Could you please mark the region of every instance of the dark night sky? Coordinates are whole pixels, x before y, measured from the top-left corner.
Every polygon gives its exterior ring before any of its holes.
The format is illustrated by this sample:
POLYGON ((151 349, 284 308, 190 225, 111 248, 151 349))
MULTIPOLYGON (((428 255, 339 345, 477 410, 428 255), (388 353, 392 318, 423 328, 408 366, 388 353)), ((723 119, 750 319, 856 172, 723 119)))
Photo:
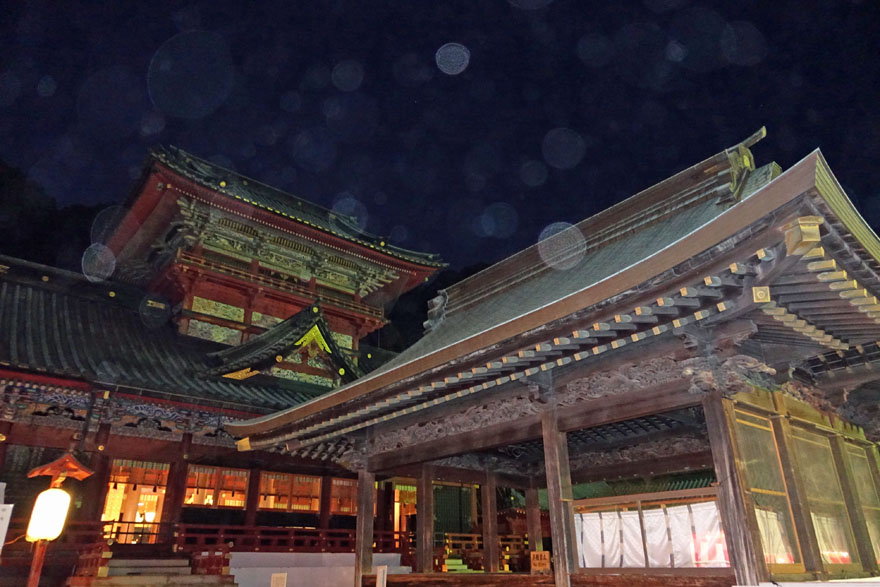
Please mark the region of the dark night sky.
POLYGON ((368 229, 404 247, 440 253, 456 267, 499 259, 535 242, 543 228, 555 222, 580 220, 740 140, 766 124, 770 136, 755 149, 759 163, 775 160, 786 168, 818 146, 869 222, 880 225, 880 112, 880 9, 875 1, 694 2, 686 0, 595 2, 568 0, 440 0, 277 2, 55 2, 2 1, 0 10, 0 159, 22 171, 62 205, 112 203, 125 199, 151 145, 172 144, 329 207, 360 214, 368 229))

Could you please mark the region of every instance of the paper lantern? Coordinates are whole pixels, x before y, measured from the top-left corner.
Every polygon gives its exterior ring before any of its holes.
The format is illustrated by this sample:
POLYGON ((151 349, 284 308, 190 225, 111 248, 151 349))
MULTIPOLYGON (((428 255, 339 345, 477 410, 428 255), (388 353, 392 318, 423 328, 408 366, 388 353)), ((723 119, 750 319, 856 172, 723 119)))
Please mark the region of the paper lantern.
POLYGON ((37 496, 26 533, 26 539, 30 542, 35 542, 39 540, 54 540, 62 533, 71 501, 71 496, 65 491, 59 488, 51 488, 44 491, 37 496))

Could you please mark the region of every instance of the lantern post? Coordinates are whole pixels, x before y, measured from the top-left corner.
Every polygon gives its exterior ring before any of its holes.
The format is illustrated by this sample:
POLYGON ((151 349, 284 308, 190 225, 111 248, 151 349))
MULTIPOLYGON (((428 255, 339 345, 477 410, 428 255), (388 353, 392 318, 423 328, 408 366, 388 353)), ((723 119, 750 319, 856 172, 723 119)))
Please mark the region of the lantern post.
POLYGON ((32 470, 27 474, 29 478, 46 475, 51 477, 50 487, 37 496, 26 533, 26 540, 34 543, 34 552, 28 580, 27 587, 38 587, 48 543, 58 537, 63 530, 71 500, 70 494, 60 487, 67 477, 82 481, 94 472, 84 466, 69 452, 56 460, 32 470))

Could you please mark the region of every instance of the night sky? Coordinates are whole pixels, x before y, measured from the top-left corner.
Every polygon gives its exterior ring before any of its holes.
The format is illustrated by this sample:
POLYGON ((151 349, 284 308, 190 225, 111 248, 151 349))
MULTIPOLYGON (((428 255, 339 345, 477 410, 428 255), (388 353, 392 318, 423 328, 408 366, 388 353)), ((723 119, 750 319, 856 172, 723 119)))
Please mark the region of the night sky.
MULTIPOLYGON (((455 268, 497 260, 533 243, 551 223, 578 221, 741 140, 765 124, 770 135, 754 149, 759 163, 775 160, 786 168, 819 146, 857 206, 873 224, 880 225, 880 112, 880 9, 874 1, 693 2, 685 0, 594 2, 570 0, 444 0, 235 2, 223 0, 200 2, 32 2, 3 0, 0 9, 0 160, 20 171, 30 187, 3 199, 0 224, 22 231, 28 223, 17 207, 38 191, 49 195, 61 207, 77 203, 80 217, 127 197, 152 145, 171 144, 302 197, 361 217, 366 229, 406 248, 440 253, 455 268)), ((68 258, 82 242, 62 243, 50 226, 29 235, 35 249, 43 239, 68 258)))

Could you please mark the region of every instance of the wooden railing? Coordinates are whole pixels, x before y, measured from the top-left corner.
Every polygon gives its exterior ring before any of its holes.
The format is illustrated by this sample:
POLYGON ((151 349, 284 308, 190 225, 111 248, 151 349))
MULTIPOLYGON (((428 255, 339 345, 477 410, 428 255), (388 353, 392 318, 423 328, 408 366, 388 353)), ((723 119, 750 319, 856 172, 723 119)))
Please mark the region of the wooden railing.
MULTIPOLYGON (((179 553, 220 552, 355 552, 355 530, 197 524, 177 524, 110 522, 69 522, 59 538, 50 544, 50 553, 60 553, 70 558, 78 553, 98 552, 96 545, 152 545, 158 548, 164 547, 179 553)), ((476 570, 483 568, 483 544, 481 534, 437 534, 435 541, 435 564, 439 571, 448 557, 462 558, 468 566, 476 570)), ((414 537, 408 532, 375 531, 373 551, 379 553, 400 553, 402 566, 412 566, 414 558, 414 537)), ((528 552, 523 536, 499 536, 501 569, 523 570, 521 560, 528 560, 528 552)), ((5 546, 2 553, 3 564, 14 564, 13 559, 21 561, 30 558, 31 544, 22 539, 5 546)), ((11 522, 7 540, 12 540, 24 534, 28 520, 16 519, 11 522)), ((100 555, 95 555, 95 561, 100 562, 100 555)))
MULTIPOLYGON (((449 533, 441 535, 444 541, 442 560, 437 561, 440 566, 448 558, 460 558, 471 570, 480 570, 484 568, 483 545, 483 539, 481 534, 460 533, 449 533)), ((528 548, 524 537, 519 535, 504 535, 499 537, 499 561, 501 570, 527 570, 528 548)))
MULTIPOLYGON (((173 545, 176 551, 193 551, 221 547, 235 551, 292 552, 355 552, 355 530, 257 526, 234 526, 195 524, 178 524, 174 529, 173 545)), ((411 538, 408 533, 396 532, 374 532, 374 552, 398 552, 405 554, 411 551, 411 538)))

